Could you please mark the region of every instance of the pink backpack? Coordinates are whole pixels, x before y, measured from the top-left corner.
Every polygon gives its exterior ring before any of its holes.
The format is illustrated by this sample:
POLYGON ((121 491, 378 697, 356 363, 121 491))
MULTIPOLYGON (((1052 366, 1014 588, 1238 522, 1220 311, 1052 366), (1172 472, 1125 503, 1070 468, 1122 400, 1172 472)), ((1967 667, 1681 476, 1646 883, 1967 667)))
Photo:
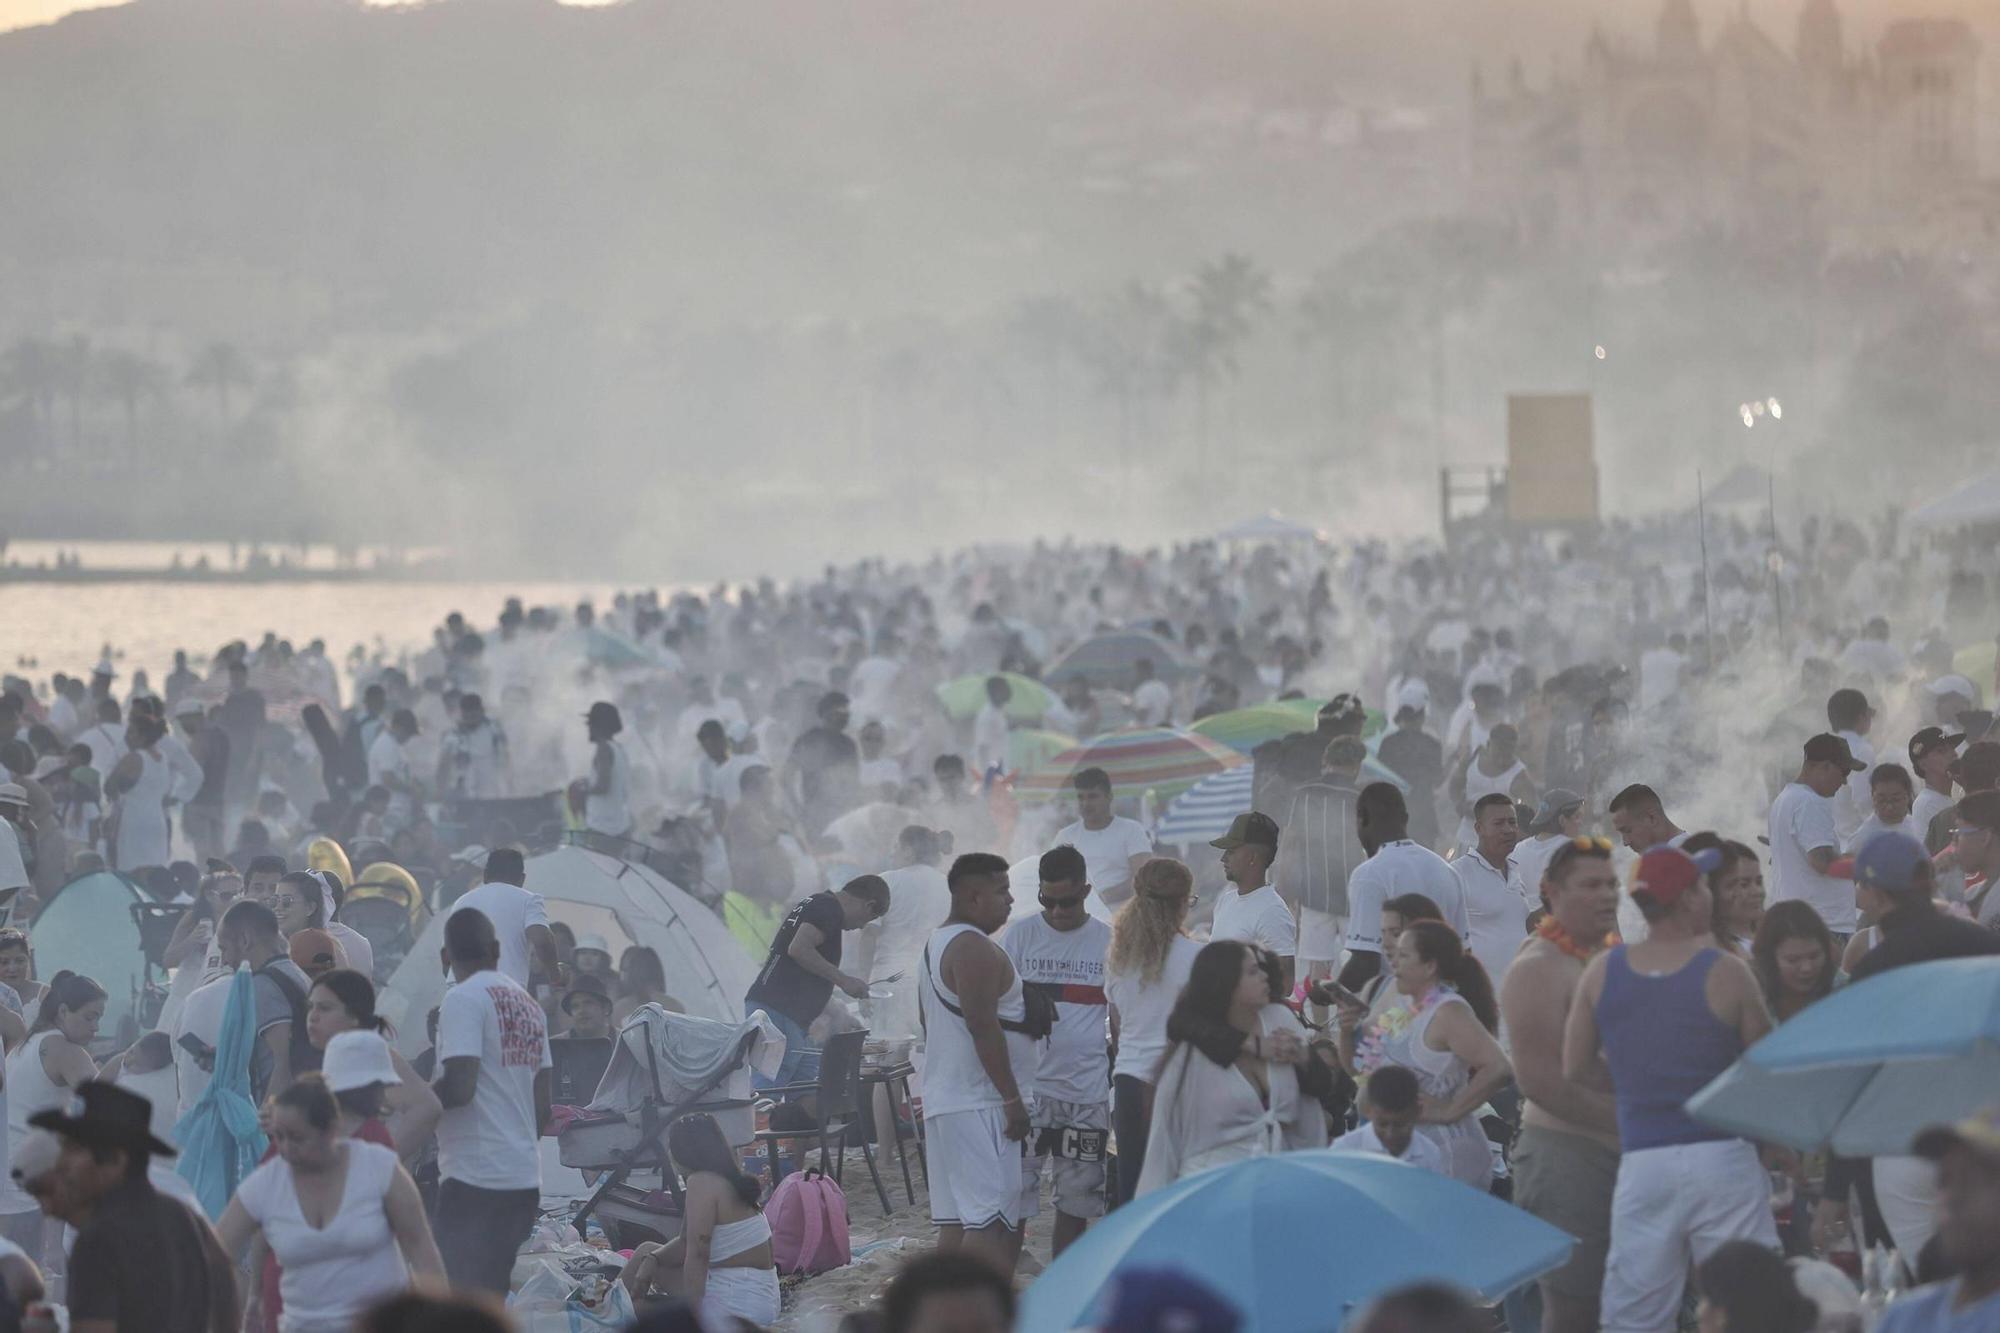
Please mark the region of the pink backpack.
POLYGON ((780 1275, 823 1273, 851 1263, 848 1209, 841 1186, 816 1168, 787 1174, 776 1187, 764 1210, 772 1232, 775 1263, 780 1275))

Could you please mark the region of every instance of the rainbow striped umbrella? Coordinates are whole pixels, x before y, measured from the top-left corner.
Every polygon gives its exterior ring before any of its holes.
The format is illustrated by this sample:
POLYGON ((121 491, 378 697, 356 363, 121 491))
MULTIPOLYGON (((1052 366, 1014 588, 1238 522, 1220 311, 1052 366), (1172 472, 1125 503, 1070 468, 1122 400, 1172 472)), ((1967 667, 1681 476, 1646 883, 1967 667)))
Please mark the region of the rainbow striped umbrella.
POLYGON ((1111 777, 1114 797, 1137 797, 1151 789, 1157 801, 1167 802, 1207 776, 1248 762, 1231 748, 1207 737, 1171 728, 1142 728, 1104 734, 1060 753, 1019 779, 1014 790, 1022 801, 1050 800, 1069 790, 1074 772, 1089 767, 1101 768, 1111 777))

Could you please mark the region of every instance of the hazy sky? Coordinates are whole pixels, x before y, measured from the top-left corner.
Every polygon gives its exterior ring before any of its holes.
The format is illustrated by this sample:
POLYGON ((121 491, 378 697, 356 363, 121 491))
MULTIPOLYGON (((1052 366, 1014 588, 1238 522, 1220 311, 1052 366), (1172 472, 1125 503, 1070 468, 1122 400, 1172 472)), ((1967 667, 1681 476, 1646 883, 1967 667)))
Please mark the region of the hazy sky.
MULTIPOLYGON (((1842 9, 1852 18, 1868 24, 1896 15, 1955 15, 1978 19, 2000 8, 2000 0, 1842 0, 1842 9)), ((1610 28, 1617 29, 1648 22, 1657 8, 1657 0, 1599 0, 1594 7, 1586 0, 1537 0, 1526 7, 1534 12, 1554 9, 1599 10, 1610 28)), ((0 0, 0 30, 47 22, 71 11, 100 6, 87 0, 0 0)), ((1749 0, 1748 7, 1759 20, 1787 34, 1802 0, 1749 0)), ((1742 0, 1697 0, 1696 7, 1705 21, 1716 21, 1739 8, 1742 0)), ((1418 0, 1426 6, 1439 8, 1509 3, 1513 0, 1418 0)), ((616 0, 564 0, 568 3, 608 3, 616 0)))

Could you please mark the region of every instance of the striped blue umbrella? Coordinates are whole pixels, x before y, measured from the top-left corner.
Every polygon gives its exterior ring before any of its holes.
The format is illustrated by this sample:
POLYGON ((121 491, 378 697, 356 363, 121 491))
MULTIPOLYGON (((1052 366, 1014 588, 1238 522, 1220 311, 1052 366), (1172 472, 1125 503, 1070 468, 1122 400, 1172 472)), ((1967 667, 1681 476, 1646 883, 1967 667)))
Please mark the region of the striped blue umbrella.
POLYGON ((1226 833, 1235 817, 1252 809, 1254 765, 1244 764, 1212 775, 1195 784, 1169 804, 1155 831, 1156 842, 1168 844, 1185 844, 1208 841, 1226 833))

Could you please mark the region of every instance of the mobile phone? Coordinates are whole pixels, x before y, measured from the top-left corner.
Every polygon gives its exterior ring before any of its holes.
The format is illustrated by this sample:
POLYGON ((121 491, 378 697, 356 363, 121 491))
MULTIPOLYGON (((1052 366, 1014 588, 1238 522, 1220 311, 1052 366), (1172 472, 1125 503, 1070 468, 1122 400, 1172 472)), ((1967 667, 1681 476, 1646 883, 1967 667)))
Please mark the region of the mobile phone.
POLYGON ((215 1048, 202 1041, 192 1033, 183 1033, 179 1038, 177 1044, 190 1053, 203 1070, 212 1070, 216 1053, 215 1048))
POLYGON ((1337 1004, 1365 1010, 1369 1007, 1367 1001, 1335 980, 1325 980, 1314 984, 1311 990, 1311 997, 1315 1003, 1325 1003, 1329 1001, 1337 1004))

